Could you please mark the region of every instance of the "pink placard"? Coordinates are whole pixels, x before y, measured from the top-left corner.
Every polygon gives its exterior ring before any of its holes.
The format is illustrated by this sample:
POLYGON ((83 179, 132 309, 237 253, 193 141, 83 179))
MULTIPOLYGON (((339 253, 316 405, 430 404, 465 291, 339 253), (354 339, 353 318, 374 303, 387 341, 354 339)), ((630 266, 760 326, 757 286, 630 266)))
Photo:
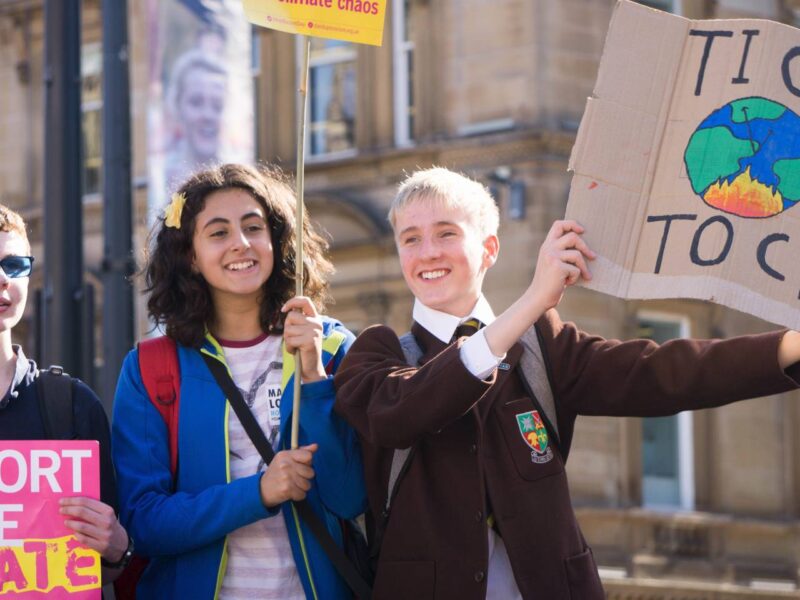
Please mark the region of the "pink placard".
POLYGON ((59 498, 79 496, 100 499, 99 466, 99 444, 95 441, 0 441, 0 595, 24 599, 56 599, 97 600, 101 599, 99 555, 78 542, 64 523, 64 516, 59 513, 59 498))

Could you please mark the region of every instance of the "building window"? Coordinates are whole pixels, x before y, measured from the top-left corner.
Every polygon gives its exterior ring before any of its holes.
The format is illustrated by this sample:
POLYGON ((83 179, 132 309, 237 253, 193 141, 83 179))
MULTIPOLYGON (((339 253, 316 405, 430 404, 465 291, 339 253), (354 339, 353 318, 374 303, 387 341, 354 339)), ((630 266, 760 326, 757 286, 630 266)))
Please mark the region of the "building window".
MULTIPOLYGON (((674 416, 643 419, 642 430, 643 445, 642 450, 643 479, 642 484, 642 504, 649 507, 690 510, 694 509, 693 421, 691 412, 684 412, 674 416)), ((684 338, 689 336, 689 324, 686 318, 655 313, 641 313, 639 317, 640 336, 651 339, 660 344, 674 338, 684 338)))
POLYGON ((82 115, 82 147, 84 164, 82 186, 84 196, 101 194, 102 158, 102 52, 100 43, 92 43, 82 46, 81 63, 82 97, 81 101, 82 115))
POLYGON ((394 55, 393 65, 394 93, 394 131, 395 145, 399 147, 406 147, 411 145, 413 141, 415 105, 413 92, 414 56, 414 43, 412 39, 410 28, 410 0, 392 0, 393 51, 394 55))
POLYGON ((678 15, 682 15, 682 0, 636 0, 637 2, 646 6, 667 12, 670 12, 678 15))
MULTIPOLYGON (((351 152, 355 148, 356 96, 356 47, 351 43, 320 38, 311 38, 311 47, 309 69, 307 149, 310 156, 317 156, 351 152)), ((302 64, 302 42, 298 39, 298 66, 302 64)))

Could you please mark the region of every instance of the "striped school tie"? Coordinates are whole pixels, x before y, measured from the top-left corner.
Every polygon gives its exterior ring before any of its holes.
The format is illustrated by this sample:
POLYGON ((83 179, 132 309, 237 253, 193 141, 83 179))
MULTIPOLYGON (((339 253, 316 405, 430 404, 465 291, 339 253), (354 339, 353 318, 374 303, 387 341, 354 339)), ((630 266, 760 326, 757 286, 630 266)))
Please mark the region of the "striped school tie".
POLYGON ((453 336, 452 341, 454 341, 462 337, 468 337, 472 335, 482 328, 483 324, 477 319, 471 318, 460 324, 456 329, 453 336))

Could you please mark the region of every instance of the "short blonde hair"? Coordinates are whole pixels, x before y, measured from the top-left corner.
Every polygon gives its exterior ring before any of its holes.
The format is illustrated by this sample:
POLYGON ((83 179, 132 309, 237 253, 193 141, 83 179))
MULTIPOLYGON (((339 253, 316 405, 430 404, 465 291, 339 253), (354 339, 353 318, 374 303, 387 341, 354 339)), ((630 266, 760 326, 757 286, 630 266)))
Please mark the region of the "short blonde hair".
POLYGON ((442 167, 434 167, 416 171, 410 175, 399 185, 397 193, 391 205, 388 216, 393 229, 396 227, 397 212, 412 202, 421 201, 438 202, 449 208, 457 208, 464 209, 472 223, 483 237, 497 234, 499 223, 499 211, 495 202, 486 186, 464 175, 442 167))

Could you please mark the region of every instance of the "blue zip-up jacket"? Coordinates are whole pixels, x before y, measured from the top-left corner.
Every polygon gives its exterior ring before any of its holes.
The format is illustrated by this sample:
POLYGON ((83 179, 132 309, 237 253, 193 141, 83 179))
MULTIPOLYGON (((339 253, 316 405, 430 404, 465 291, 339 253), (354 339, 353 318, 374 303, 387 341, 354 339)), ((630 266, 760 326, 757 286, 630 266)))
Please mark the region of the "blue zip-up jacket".
MULTIPOLYGON (((226 535, 242 526, 283 513, 296 567, 307 597, 316 600, 353 598, 315 538, 288 503, 269 510, 261 503, 259 474, 231 481, 227 422, 231 408, 199 353, 206 353, 225 363, 221 347, 209 334, 200 351, 177 345, 181 379, 178 427, 178 464, 176 481, 171 477, 167 425, 149 399, 140 374, 137 350, 130 351, 124 362, 116 391, 112 432, 112 453, 117 473, 121 521, 135 542, 137 552, 151 559, 137 587, 138 598, 173 598, 216 599, 227 567, 226 535)), ((364 511, 366 505, 360 452, 354 431, 333 412, 334 392, 332 376, 355 337, 337 321, 323 317, 323 362, 330 377, 325 380, 301 385, 300 445, 316 442, 320 445, 314 457, 315 477, 306 499, 340 545, 343 539, 338 517, 351 518, 364 511)), ((280 409, 282 446, 288 447, 293 406, 293 357, 284 350, 283 393, 280 409)))

